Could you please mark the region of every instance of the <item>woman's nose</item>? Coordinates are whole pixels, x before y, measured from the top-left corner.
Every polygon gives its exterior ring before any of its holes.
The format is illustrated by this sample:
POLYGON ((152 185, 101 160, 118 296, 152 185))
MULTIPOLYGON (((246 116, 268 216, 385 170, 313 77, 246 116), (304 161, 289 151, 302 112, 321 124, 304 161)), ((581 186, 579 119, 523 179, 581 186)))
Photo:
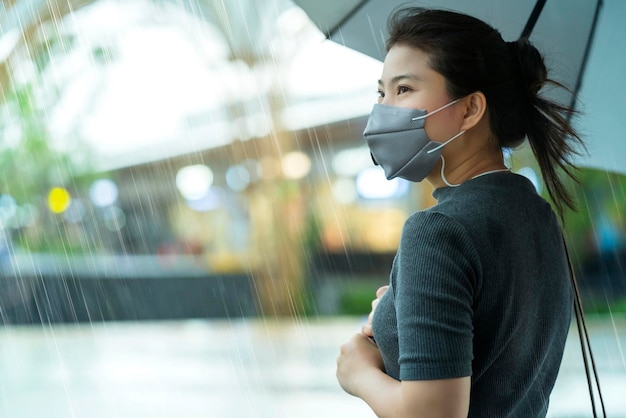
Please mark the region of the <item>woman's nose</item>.
POLYGON ((387 105, 389 106, 393 106, 393 101, 392 97, 386 96, 384 98, 383 96, 379 102, 381 104, 387 105))

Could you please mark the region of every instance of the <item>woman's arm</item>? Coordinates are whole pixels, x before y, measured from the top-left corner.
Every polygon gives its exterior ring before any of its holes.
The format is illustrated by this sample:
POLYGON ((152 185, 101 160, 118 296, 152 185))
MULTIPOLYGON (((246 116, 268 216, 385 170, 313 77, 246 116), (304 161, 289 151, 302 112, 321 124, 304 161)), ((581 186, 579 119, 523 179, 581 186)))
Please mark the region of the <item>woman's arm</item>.
POLYGON ((432 418, 466 418, 469 410, 470 388, 470 377, 436 380, 408 381, 398 381, 385 374, 381 355, 377 347, 363 334, 356 334, 342 346, 337 362, 337 377, 343 389, 348 393, 363 399, 380 418, 419 418, 423 417, 432 418))

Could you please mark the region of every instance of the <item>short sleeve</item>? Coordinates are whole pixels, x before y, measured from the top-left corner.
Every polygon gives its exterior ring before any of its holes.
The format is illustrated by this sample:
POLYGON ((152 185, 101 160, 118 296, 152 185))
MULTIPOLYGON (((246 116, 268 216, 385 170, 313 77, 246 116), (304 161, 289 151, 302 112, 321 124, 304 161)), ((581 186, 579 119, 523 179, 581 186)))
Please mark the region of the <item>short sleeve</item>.
POLYGON ((480 270, 480 264, 478 254, 468 233, 459 223, 440 213, 424 211, 416 213, 407 220, 403 230, 401 242, 398 250, 395 295, 399 351, 400 380, 430 380, 470 376, 472 372, 473 306, 476 278, 480 270))

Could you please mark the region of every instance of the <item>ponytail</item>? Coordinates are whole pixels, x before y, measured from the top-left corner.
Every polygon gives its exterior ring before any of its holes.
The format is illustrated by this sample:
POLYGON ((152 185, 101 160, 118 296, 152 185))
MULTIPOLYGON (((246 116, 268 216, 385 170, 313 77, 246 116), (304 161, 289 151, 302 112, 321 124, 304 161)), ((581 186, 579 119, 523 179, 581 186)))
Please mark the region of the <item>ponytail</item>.
POLYGON ((577 183, 578 182, 571 158, 586 150, 584 142, 570 123, 571 118, 576 114, 576 110, 545 98, 538 93, 546 85, 551 85, 566 89, 563 85, 548 78, 545 65, 540 53, 525 37, 514 42, 506 43, 513 55, 513 59, 518 61, 519 67, 518 79, 521 84, 521 96, 526 99, 525 114, 526 136, 540 168, 547 190, 562 220, 566 208, 576 209, 575 203, 559 174, 560 170, 577 183))

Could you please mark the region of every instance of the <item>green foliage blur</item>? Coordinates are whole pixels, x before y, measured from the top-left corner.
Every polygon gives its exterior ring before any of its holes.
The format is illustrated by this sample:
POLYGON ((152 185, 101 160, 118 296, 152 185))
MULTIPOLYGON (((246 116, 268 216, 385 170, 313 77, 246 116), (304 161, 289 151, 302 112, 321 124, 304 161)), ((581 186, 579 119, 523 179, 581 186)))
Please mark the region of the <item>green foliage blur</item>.
POLYGON ((14 228, 12 233, 14 245, 23 250, 33 252, 82 252, 81 246, 69 238, 65 229, 61 227, 60 214, 53 214, 47 208, 47 196, 52 187, 62 187, 68 190, 72 195, 76 195, 75 191, 86 188, 93 179, 93 174, 87 170, 90 165, 90 154, 88 148, 77 141, 70 151, 55 148, 46 125, 47 117, 45 105, 33 83, 27 83, 20 85, 13 84, 10 89, 4 90, 4 101, 0 106, 0 125, 4 133, 0 138, 0 194, 11 195, 18 205, 29 205, 37 210, 40 219, 37 225, 38 233, 29 233, 28 228, 14 228))
POLYGON ((618 245, 623 245, 623 238, 625 234, 624 211, 626 207, 626 176, 601 170, 583 168, 578 171, 579 183, 570 182, 570 188, 575 197, 578 211, 569 211, 565 218, 565 228, 569 246, 572 250, 574 259, 583 256, 598 245, 597 238, 598 228, 603 225, 612 227, 617 235, 622 237, 618 245))
MULTIPOLYGON (((12 89, 6 97, 1 125, 5 127, 10 126, 18 131, 19 138, 12 144, 0 143, 0 165, 3 169, 0 173, 0 186, 3 192, 12 195, 18 202, 26 202, 41 198, 49 188, 56 184, 68 181, 71 175, 71 164, 67 156, 51 148, 50 141, 45 125, 45 121, 35 103, 36 98, 30 84, 12 89)), ((3 140, 7 135, 2 135, 3 140)))
POLYGON ((585 310, 591 313, 626 313, 626 269, 626 224, 624 219, 626 204, 626 176, 601 170, 585 168, 578 171, 579 184, 572 183, 571 189, 576 199, 577 211, 567 212, 565 219, 565 233, 573 264, 577 270, 578 282, 582 285, 583 299, 585 310))

